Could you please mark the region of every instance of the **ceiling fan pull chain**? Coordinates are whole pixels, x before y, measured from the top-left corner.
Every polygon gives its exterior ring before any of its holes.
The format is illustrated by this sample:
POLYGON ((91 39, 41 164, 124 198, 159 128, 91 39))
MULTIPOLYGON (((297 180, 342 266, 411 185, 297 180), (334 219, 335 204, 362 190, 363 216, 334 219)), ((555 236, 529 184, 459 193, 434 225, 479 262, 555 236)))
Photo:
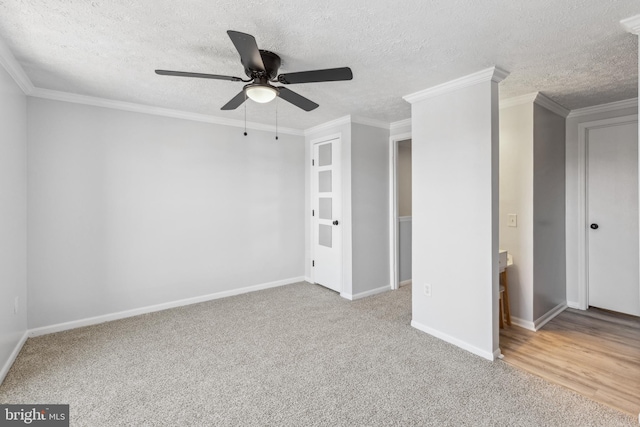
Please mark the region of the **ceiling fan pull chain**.
POLYGON ((246 125, 247 106, 246 101, 246 93, 245 95, 244 112, 244 136, 247 136, 246 125))
POLYGON ((275 139, 278 140, 278 101, 277 98, 275 103, 276 113, 276 134, 275 139))

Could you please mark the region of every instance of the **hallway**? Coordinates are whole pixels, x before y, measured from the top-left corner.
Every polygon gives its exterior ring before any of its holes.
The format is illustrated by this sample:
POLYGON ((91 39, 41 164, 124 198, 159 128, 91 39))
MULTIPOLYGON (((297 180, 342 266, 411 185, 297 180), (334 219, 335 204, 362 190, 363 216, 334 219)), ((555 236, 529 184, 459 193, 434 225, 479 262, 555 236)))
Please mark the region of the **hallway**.
POLYGON ((505 362, 539 376, 551 382, 564 386, 592 399, 635 416, 640 412, 640 318, 593 308, 586 311, 567 309, 536 333, 516 326, 508 327, 500 330, 500 345, 505 362))

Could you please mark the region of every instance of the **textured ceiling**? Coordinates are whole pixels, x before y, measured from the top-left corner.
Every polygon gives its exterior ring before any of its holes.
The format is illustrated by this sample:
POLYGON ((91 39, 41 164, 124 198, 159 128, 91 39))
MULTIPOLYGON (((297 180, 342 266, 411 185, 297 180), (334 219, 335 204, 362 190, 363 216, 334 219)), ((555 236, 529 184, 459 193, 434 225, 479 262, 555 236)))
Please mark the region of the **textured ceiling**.
MULTIPOLYGON (((231 29, 255 35, 260 48, 277 52, 283 60, 280 72, 350 66, 354 74, 354 81, 293 85, 287 86, 321 105, 309 114, 283 101, 277 102, 280 126, 304 129, 348 114, 389 122, 410 118, 410 108, 402 96, 496 65, 512 73, 500 86, 502 99, 539 91, 569 109, 573 109, 637 97, 637 37, 626 32, 618 21, 640 13, 638 0, 411 0, 405 1, 365 0, 292 1, 276 0, 193 0, 181 2, 161 0, 0 0, 0 34, 36 87, 236 119, 244 118, 244 108, 226 113, 219 108, 242 89, 242 83, 154 75, 155 68, 244 76, 239 57, 225 31, 231 29)), ((260 105, 249 101, 246 112, 251 122, 274 124, 276 103, 260 105)))

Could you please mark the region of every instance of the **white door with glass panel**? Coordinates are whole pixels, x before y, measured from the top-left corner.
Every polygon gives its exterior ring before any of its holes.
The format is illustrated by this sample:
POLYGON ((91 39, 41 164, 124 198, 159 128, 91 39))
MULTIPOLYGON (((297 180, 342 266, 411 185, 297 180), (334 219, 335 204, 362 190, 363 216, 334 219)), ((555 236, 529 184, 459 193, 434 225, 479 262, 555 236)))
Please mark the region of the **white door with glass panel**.
POLYGON ((338 292, 342 292, 342 247, 340 157, 340 139, 327 140, 313 144, 312 175, 312 224, 313 260, 312 275, 314 282, 338 292))
POLYGON ((587 136, 587 151, 588 159, 587 168, 588 272, 588 305, 633 315, 640 316, 638 195, 638 123, 634 121, 620 124, 589 129, 587 136))

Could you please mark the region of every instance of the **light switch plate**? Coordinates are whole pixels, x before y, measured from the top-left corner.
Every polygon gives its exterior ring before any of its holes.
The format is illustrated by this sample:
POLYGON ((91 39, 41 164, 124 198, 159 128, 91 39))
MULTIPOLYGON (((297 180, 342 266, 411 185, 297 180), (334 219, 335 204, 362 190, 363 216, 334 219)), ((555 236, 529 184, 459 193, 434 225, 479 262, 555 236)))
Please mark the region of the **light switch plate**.
POLYGON ((508 214, 508 226, 511 227, 517 227, 517 214, 508 214))

